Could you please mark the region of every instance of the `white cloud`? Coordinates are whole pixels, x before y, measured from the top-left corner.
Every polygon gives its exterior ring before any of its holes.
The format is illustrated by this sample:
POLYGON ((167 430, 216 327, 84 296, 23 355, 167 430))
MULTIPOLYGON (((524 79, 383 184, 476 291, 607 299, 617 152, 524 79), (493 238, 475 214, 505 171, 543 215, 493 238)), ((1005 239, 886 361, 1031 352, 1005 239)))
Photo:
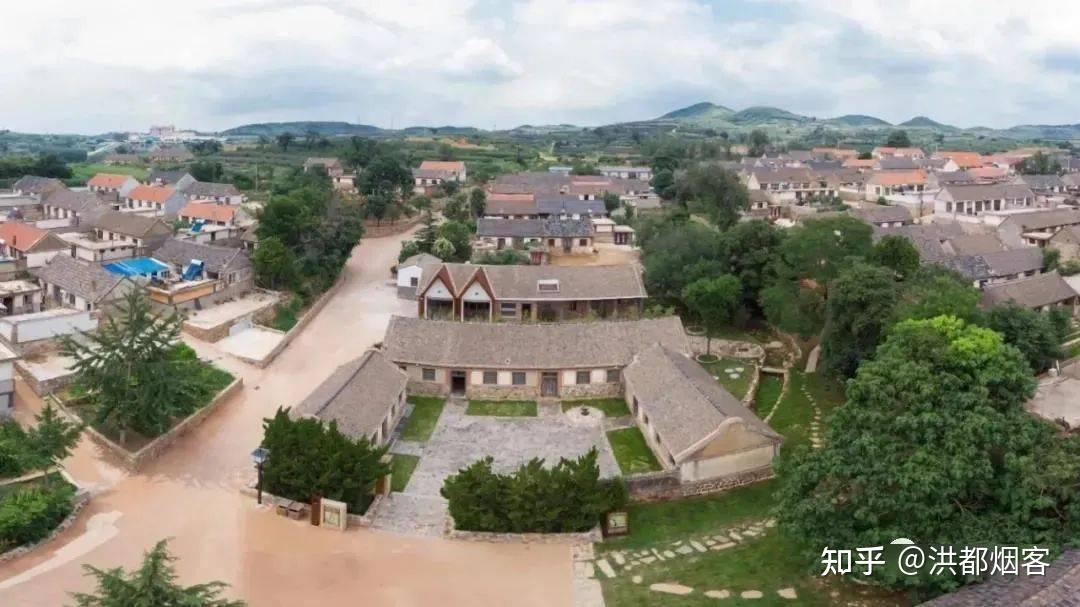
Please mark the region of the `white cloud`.
POLYGON ((338 119, 382 124, 468 124, 505 127, 520 123, 571 122, 591 124, 646 118, 703 99, 731 106, 770 105, 819 116, 867 112, 898 122, 918 113, 961 125, 1080 121, 1074 100, 1080 92, 1080 42, 1071 31, 1080 19, 1080 4, 1034 0, 1019 4, 962 0, 889 3, 860 0, 734 0, 715 5, 699 0, 191 0, 181 7, 163 1, 101 0, 91 3, 39 0, 5 4, 4 22, 19 24, 0 35, 0 90, 19 93, 0 95, 0 129, 95 132, 110 129, 138 129, 163 120, 196 128, 216 129, 256 120, 338 119))

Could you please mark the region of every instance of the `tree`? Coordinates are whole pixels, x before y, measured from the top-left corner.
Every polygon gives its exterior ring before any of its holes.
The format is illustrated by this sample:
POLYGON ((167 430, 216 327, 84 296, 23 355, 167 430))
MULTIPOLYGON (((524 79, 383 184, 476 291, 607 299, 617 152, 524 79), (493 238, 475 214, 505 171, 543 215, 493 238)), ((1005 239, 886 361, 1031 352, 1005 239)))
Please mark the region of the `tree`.
POLYGON ((1065 354, 1061 345, 1065 338, 1065 330, 1049 314, 1028 309, 1010 303, 993 307, 986 314, 985 325, 1003 336, 1005 342, 1019 349, 1035 373, 1040 373, 1050 367, 1056 359, 1064 358, 1065 354))
POLYGON ((676 196, 675 179, 674 174, 672 170, 667 168, 663 168, 655 171, 652 180, 652 185, 654 190, 661 199, 668 200, 672 199, 676 196))
POLYGON ((1023 159, 1016 168, 1022 174, 1057 174, 1061 172, 1062 168, 1060 162, 1044 153, 1040 151, 1027 158, 1023 159))
POLYGON ((604 191, 603 200, 606 212, 609 214, 616 210, 620 207, 621 203, 619 195, 613 192, 604 191))
POLYGON ((761 219, 737 223, 720 236, 721 258, 727 267, 727 271, 739 278, 742 288, 743 306, 750 310, 758 309, 761 290, 776 280, 776 269, 774 262, 785 234, 772 224, 761 219))
POLYGON ((289 147, 295 140, 295 135, 290 132, 285 132, 280 134, 276 137, 276 141, 278 145, 282 150, 282 151, 287 152, 289 147))
POLYGON ((446 238, 440 236, 435 242, 432 248, 432 254, 441 259, 448 260, 453 258, 455 253, 455 246, 446 238))
POLYGON ((788 278, 809 279, 822 286, 826 286, 852 258, 866 258, 872 249, 872 227, 850 215, 808 220, 802 226, 791 229, 779 248, 778 266, 777 271, 779 276, 788 278))
POLYGON ((905 130, 898 129, 890 132, 885 144, 887 147, 902 148, 911 147, 911 142, 905 130))
POLYGON ((394 201, 398 196, 411 191, 413 184, 413 178, 411 172, 403 161, 395 155, 383 153, 376 156, 360 174, 357 183, 358 190, 367 197, 379 195, 394 201))
POLYGON ((466 224, 455 221, 446 221, 437 228, 437 234, 439 238, 447 240, 454 247, 454 253, 448 258, 442 258, 446 261, 465 262, 471 260, 472 252, 471 242, 472 232, 466 224))
POLYGON ((749 136, 749 145, 748 152, 750 156, 760 156, 765 153, 770 142, 767 133, 761 129, 753 129, 749 136))
POLYGON ((174 312, 168 315, 153 312, 143 290, 134 288, 129 290, 117 307, 117 313, 107 318, 98 331, 81 335, 80 340, 68 335, 61 337, 62 353, 74 359, 75 383, 86 391, 93 405, 93 424, 117 429, 123 443, 129 429, 146 436, 157 436, 168 428, 173 418, 187 415, 196 407, 203 392, 201 381, 194 369, 199 361, 174 356, 183 318, 174 312))
POLYGON ((692 212, 698 212, 704 215, 715 225, 723 230, 735 224, 743 211, 749 208, 749 193, 735 173, 715 164, 695 166, 678 177, 676 184, 676 198, 687 206, 692 212))
POLYGON ((904 284, 899 296, 891 322, 913 319, 925 319, 940 316, 953 316, 969 322, 975 322, 979 316, 978 305, 982 294, 960 275, 937 264, 920 267, 904 284))
POLYGON ((644 278, 646 287, 651 296, 672 303, 679 301, 686 286, 697 279, 711 277, 724 273, 727 269, 721 258, 720 235, 713 229, 694 222, 678 222, 666 223, 655 228, 649 222, 642 222, 642 228, 639 234, 643 254, 644 278))
POLYGON ((197 181, 204 182, 216 182, 223 178, 224 172, 221 162, 209 160, 199 160, 189 165, 189 172, 197 181))
POLYGON ((1047 247, 1042 250, 1043 268, 1047 272, 1058 269, 1061 261, 1061 251, 1055 248, 1047 247))
POLYGON ((724 327, 733 321, 738 311, 742 295, 742 287, 738 278, 729 274, 725 274, 715 278, 703 278, 690 283, 683 292, 683 298, 687 307, 703 325, 707 340, 707 355, 711 355, 711 338, 724 327))
POLYGON ((918 270, 920 263, 920 256, 917 250, 909 240, 899 235, 890 234, 883 237, 879 242, 874 245, 869 257, 871 262, 892 270, 898 279, 903 279, 910 277, 918 270))
POLYGON ((852 376, 862 361, 871 357, 888 326, 896 300, 898 288, 892 270, 862 263, 857 263, 843 271, 830 285, 824 327, 821 340, 821 365, 824 373, 846 379, 852 376))
POLYGON ((454 179, 445 179, 440 183, 439 187, 444 197, 454 196, 460 190, 460 183, 454 179))
POLYGON ((269 450, 269 456, 263 467, 263 482, 268 492, 281 497, 307 502, 316 495, 345 502, 350 512, 361 513, 366 509, 376 480, 390 472, 389 465, 381 460, 388 450, 386 446, 375 446, 364 436, 353 438, 342 433, 334 421, 326 423, 316 418, 304 417, 293 420, 286 409, 279 408, 274 417, 263 421, 264 434, 262 446, 269 450))
POLYGON ((226 600, 221 596, 228 585, 217 581, 185 587, 178 583, 173 563, 178 560, 167 551, 167 540, 162 540, 144 555, 143 562, 137 570, 127 574, 122 568, 100 569, 91 565, 84 565, 85 573, 96 579, 97 587, 94 593, 72 593, 78 607, 214 607, 244 607, 245 602, 226 600))
POLYGON ((796 333, 803 337, 808 338, 821 330, 825 317, 826 303, 823 290, 799 281, 779 281, 761 291, 761 307, 769 323, 785 332, 796 333))
MULTIPOLYGON (((895 325, 873 359, 864 362, 848 385, 847 402, 827 418, 824 447, 812 450, 801 445, 781 459, 777 474, 782 480, 777 514, 780 527, 805 545, 807 562, 820 559, 822 546, 849 547, 885 545, 902 536, 921 546, 1022 545, 1057 545, 1076 534, 1077 484, 1080 467, 1076 440, 1059 438, 1052 425, 1027 413, 1022 406, 1034 394, 1035 382, 1020 351, 1006 344, 999 334, 949 316, 907 321, 895 325)), ((876 568, 872 579, 890 586, 940 592, 964 583, 959 570, 905 577, 894 568, 876 568)))
POLYGON ((487 196, 483 188, 473 188, 469 196, 469 202, 472 216, 478 218, 483 216, 485 212, 487 196))
POLYGON ((425 212, 423 220, 423 226, 418 233, 416 239, 419 251, 430 254, 438 237, 437 228, 434 215, 430 207, 425 212))
POLYGON ((271 237, 260 241, 259 245, 250 257, 252 263, 257 283, 266 288, 276 290, 292 285, 295 279, 296 267, 295 254, 277 237, 271 237))
POLYGON ((468 201, 463 193, 449 198, 444 206, 443 210, 443 214, 448 220, 452 221, 463 222, 467 221, 472 217, 468 206, 468 201))
POLYGON ((81 425, 73 423, 58 415, 56 409, 49 400, 39 414, 35 416, 36 425, 26 433, 35 458, 42 462, 44 472, 59 466, 61 461, 67 458, 79 440, 82 430, 81 425))

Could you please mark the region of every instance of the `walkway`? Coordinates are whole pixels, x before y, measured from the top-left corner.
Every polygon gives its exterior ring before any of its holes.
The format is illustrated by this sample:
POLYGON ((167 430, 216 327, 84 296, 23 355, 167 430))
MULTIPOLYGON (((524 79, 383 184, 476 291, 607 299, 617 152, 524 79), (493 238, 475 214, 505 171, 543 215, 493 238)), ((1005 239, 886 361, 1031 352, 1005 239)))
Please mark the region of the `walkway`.
MULTIPOLYGON (((570 605, 572 601, 572 569, 569 547, 554 545, 495 545, 396 535, 373 530, 328 531, 281 518, 238 493, 251 474, 250 452, 261 438, 261 421, 278 407, 297 403, 337 367, 382 338, 390 314, 414 313, 415 307, 396 298, 388 270, 396 260, 402 236, 364 240, 347 264, 344 286, 314 320, 267 369, 258 369, 221 352, 211 343, 188 341, 203 356, 244 377, 245 389, 193 433, 183 439, 143 473, 129 476, 102 462, 94 445, 84 438, 65 466, 75 478, 92 486, 97 493, 77 523, 48 546, 20 559, 0 565, 0 605, 55 607, 69 601, 68 592, 91 587, 80 566, 86 562, 100 567, 133 566, 157 540, 172 537, 171 550, 180 558, 177 571, 185 584, 219 579, 232 585, 229 596, 247 599, 251 606, 323 604, 408 605, 570 605)), ((20 386, 17 412, 30 415, 39 401, 20 386)))

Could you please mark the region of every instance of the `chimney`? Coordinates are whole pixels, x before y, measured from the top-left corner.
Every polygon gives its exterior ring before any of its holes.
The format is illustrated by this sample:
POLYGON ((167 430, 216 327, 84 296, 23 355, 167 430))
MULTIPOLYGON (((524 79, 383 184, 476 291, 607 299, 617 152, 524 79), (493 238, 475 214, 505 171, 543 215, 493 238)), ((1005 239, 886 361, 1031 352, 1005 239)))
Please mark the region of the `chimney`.
POLYGON ((97 283, 98 285, 96 278, 92 278, 90 282, 91 292, 92 293, 96 292, 97 288, 97 283))

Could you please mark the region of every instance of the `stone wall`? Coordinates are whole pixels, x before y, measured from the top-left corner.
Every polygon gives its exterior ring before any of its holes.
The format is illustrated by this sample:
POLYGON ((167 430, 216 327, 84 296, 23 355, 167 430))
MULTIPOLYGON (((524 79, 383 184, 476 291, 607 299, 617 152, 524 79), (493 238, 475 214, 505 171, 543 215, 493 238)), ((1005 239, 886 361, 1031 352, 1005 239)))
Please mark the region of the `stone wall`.
POLYGON ((414 217, 390 223, 385 221, 380 223, 365 221, 364 226, 364 238, 379 238, 402 233, 407 231, 418 224, 422 221, 422 214, 417 213, 414 217))
POLYGON ((574 384, 564 385, 560 387, 560 397, 566 399, 609 398, 618 398, 622 396, 623 392, 623 388, 621 383, 602 383, 598 384, 574 384))
POLYGON ((73 372, 47 380, 39 381, 26 368, 22 366, 20 360, 16 360, 14 363, 15 370, 37 396, 45 396, 72 384, 75 378, 75 373, 73 372))
POLYGON ((79 488, 75 494, 73 507, 71 513, 45 538, 35 543, 17 547, 0 554, 0 564, 23 556, 47 544, 60 534, 72 526, 77 520, 80 513, 90 500, 90 495, 87 490, 79 488))
MULTIPOLYGON (((347 527, 354 527, 369 528, 373 524, 374 518, 378 510, 383 504, 385 496, 377 493, 365 512, 361 514, 347 513, 348 522, 347 527)), ((269 493, 264 490, 262 496, 263 503, 273 508, 296 500, 289 500, 269 493)), ((240 493, 253 499, 258 498, 257 480, 252 479, 241 488, 240 493)), ((309 508, 311 504, 306 504, 309 508)))
POLYGON ((504 400, 535 400, 539 395, 538 387, 533 385, 505 385, 483 384, 468 385, 467 396, 473 399, 504 400))
POLYGON ((410 378, 407 384, 407 390, 408 394, 428 396, 448 396, 449 390, 446 384, 439 382, 428 382, 410 378))
POLYGON ((625 479, 630 493, 631 502, 639 503, 673 500, 716 493, 768 479, 773 477, 774 473, 771 465, 760 468, 724 477, 692 482, 680 482, 678 470, 674 470, 629 476, 625 479))
POLYGON ((446 526, 444 530, 444 536, 450 539, 466 541, 493 543, 536 544, 569 544, 573 545, 599 543, 603 538, 599 524, 587 532, 575 533, 504 533, 465 531, 454 528, 452 517, 447 517, 446 526))
MULTIPOLYGON (((243 378, 237 378, 216 395, 212 401, 189 416, 136 452, 129 451, 89 425, 84 430, 93 441, 103 448, 107 459, 131 471, 135 472, 158 457, 177 440, 201 424, 243 386, 243 378)), ((79 417, 65 407, 57 398, 51 397, 54 404, 69 417, 79 421, 79 417)))

